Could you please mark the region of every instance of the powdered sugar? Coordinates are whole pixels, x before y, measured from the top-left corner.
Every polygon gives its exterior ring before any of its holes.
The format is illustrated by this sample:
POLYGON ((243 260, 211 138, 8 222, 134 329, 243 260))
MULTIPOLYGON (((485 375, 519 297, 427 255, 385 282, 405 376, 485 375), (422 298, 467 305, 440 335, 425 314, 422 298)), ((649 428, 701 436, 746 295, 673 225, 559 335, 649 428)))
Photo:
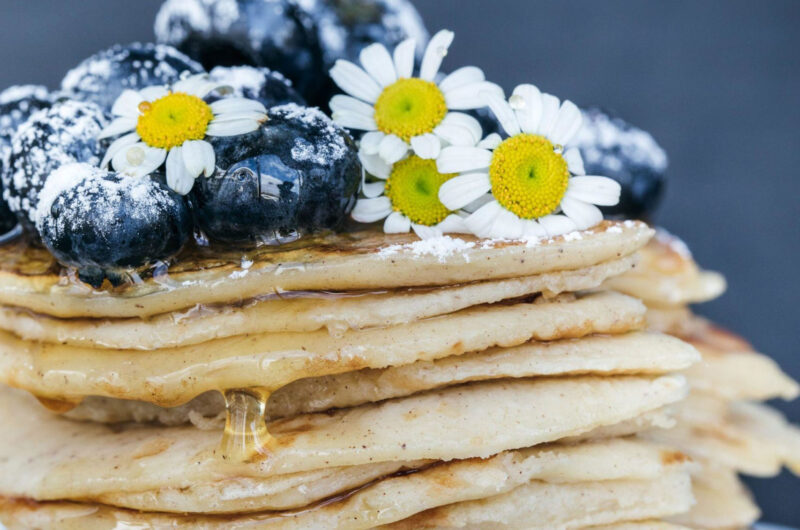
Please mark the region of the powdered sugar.
POLYGON ((46 87, 39 85, 18 85, 16 86, 12 86, 0 92, 0 105, 3 105, 22 100, 32 98, 43 100, 49 99, 49 93, 46 87))
POLYGON ((177 42, 186 39, 191 30, 202 32, 210 31, 212 23, 210 14, 200 0, 166 0, 157 14, 154 27, 157 40, 161 42, 177 42))
POLYGON ((297 120, 313 129, 315 133, 322 137, 321 141, 313 143, 303 138, 296 138, 291 151, 292 158, 299 162, 309 162, 320 165, 324 165, 336 160, 340 160, 348 154, 349 150, 342 130, 331 121, 323 112, 316 108, 307 108, 291 103, 272 108, 272 113, 284 116, 288 119, 297 120))
POLYGON ((465 252, 476 247, 476 242, 467 242, 462 239, 444 235, 442 236, 419 240, 412 243, 393 245, 381 248, 379 251, 379 257, 386 259, 396 255, 409 253, 416 257, 431 256, 437 258, 439 262, 445 262, 447 258, 455 254, 463 254, 464 259, 468 262, 469 256, 465 252))

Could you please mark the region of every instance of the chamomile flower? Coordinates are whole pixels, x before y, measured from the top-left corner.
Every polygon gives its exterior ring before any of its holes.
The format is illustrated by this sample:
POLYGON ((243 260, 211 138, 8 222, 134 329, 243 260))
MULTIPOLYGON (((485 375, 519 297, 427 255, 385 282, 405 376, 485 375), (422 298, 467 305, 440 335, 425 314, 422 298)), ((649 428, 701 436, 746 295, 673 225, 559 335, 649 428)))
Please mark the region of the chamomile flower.
POLYGON ((383 229, 385 233, 406 233, 412 230, 421 238, 435 237, 450 232, 466 232, 462 218, 449 210, 441 203, 438 197, 442 184, 455 177, 455 174, 443 174, 438 171, 434 160, 424 159, 416 155, 411 155, 389 167, 380 157, 360 154, 363 168, 379 180, 375 182, 361 184, 364 197, 358 200, 351 214, 354 220, 363 223, 373 223, 384 219, 383 229))
POLYGON ((450 179, 440 187, 439 197, 443 205, 450 210, 464 209, 472 213, 463 220, 469 231, 480 237, 516 239, 531 237, 552 237, 576 230, 588 229, 602 221, 603 215, 598 207, 616 205, 619 199, 620 187, 613 179, 600 176, 586 176, 581 155, 578 148, 568 146, 582 126, 582 116, 578 107, 569 101, 562 102, 554 96, 541 93, 534 85, 519 85, 508 101, 492 93, 485 93, 486 100, 507 135, 506 139, 496 134, 490 135, 474 147, 452 146, 444 148, 436 164, 441 173, 460 173, 457 177, 450 179))
POLYGON ((408 39, 398 45, 392 54, 382 45, 378 43, 365 47, 360 54, 360 66, 344 60, 338 60, 330 72, 333 81, 348 95, 335 95, 330 102, 334 121, 345 128, 367 131, 361 141, 361 151, 369 155, 378 155, 389 165, 402 160, 410 150, 421 159, 436 159, 443 145, 475 145, 480 139, 480 127, 475 119, 465 113, 453 111, 481 108, 486 105, 480 93, 488 91, 502 97, 503 91, 499 86, 486 81, 483 71, 472 66, 460 68, 436 82, 441 64, 454 38, 453 31, 443 30, 433 36, 425 51, 418 76, 414 77, 414 59, 416 44, 414 39, 408 39))
POLYGON ((216 160, 212 145, 205 140, 207 136, 236 136, 254 131, 267 119, 266 108, 260 102, 238 97, 223 98, 209 104, 203 98, 226 87, 210 80, 204 73, 183 79, 170 86, 150 86, 139 91, 125 90, 113 104, 112 113, 116 118, 98 135, 101 139, 125 134, 111 144, 101 164, 104 169, 111 164, 116 171, 135 177, 145 176, 156 170, 166 161, 166 174, 168 186, 178 193, 184 195, 190 192, 199 174, 209 176, 214 173, 216 160))

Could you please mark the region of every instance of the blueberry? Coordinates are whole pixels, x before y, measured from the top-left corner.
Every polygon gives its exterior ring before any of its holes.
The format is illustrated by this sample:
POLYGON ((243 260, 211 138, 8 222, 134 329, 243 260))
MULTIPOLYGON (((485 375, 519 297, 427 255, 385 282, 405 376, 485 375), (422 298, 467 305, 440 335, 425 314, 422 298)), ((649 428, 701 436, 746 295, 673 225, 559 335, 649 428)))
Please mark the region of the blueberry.
MULTIPOLYGON (((406 0, 299 0, 298 4, 308 13, 318 29, 326 74, 338 59, 345 59, 358 64, 359 52, 370 43, 381 43, 391 52, 399 43, 410 37, 416 40, 419 57, 428 41, 429 36, 421 17, 410 1, 406 0)), ((340 92, 325 74, 326 92, 322 100, 315 103, 327 103, 333 95, 340 92)))
MULTIPOLYGON (((2 174, 6 165, 5 159, 11 148, 11 140, 18 127, 34 112, 51 106, 51 98, 47 89, 43 86, 31 85, 11 86, 0 93, 0 174, 2 174)), ((10 209, 5 201, 0 199, 0 234, 5 234, 14 229, 18 222, 16 216, 10 209)), ((2 179, 0 179, 0 198, 3 195, 2 179)))
POLYGON ((69 100, 62 100, 47 108, 37 111, 19 127, 13 137, 6 168, 2 175, 5 202, 29 231, 33 227, 39 194, 50 174, 64 164, 74 162, 84 162, 99 165, 106 145, 96 139, 106 123, 104 112, 94 104, 69 100))
POLYGON ((211 239, 229 242, 257 242, 276 243, 315 231, 335 228, 343 221, 354 205, 361 178, 361 169, 354 141, 319 110, 288 104, 270 110, 270 119, 258 130, 245 136, 212 138, 217 160, 218 172, 210 178, 199 177, 193 192, 195 211, 200 227, 211 239))
POLYGON ((315 101, 320 91, 323 72, 322 54, 313 22, 297 6, 295 0, 167 0, 162 6, 155 20, 155 31, 158 41, 174 46, 200 62, 209 70, 215 66, 230 66, 241 65, 264 66, 285 74, 308 101, 315 101))
POLYGON ((78 268, 80 278, 98 288, 106 277, 114 283, 128 271, 137 269, 171 257, 178 253, 189 238, 192 230, 192 218, 186 200, 167 187, 163 176, 153 175, 142 178, 134 178, 103 170, 88 164, 75 163, 63 166, 53 173, 42 191, 40 204, 37 210, 37 227, 45 245, 62 264, 78 268))
POLYGON ((148 86, 170 84, 176 82, 183 72, 203 73, 202 67, 172 47, 163 45, 134 43, 127 46, 116 45, 108 49, 101 51, 86 59, 66 74, 61 83, 62 89, 70 98, 95 103, 105 110, 110 110, 114 102, 125 89, 140 89, 148 86))
POLYGON ((240 66, 233 67, 214 67, 209 74, 212 80, 232 87, 235 96, 258 100, 268 108, 288 103, 306 104, 303 98, 293 87, 290 81, 281 74, 264 67, 240 66))
POLYGON ((655 141, 650 134, 600 109, 592 108, 583 111, 584 124, 576 140, 576 146, 581 150, 587 174, 608 176, 621 184, 622 190, 619 205, 602 208, 606 214, 631 218, 648 218, 656 208, 663 194, 665 183, 665 173, 668 163, 666 153, 655 141))

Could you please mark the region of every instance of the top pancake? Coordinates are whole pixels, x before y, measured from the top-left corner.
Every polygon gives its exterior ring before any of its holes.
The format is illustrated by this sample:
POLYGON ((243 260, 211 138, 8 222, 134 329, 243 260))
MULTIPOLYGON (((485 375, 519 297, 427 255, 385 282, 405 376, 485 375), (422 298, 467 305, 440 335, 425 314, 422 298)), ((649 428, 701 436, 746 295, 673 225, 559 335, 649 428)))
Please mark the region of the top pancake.
POLYGON ((481 241, 467 236, 449 237, 420 241, 413 235, 391 235, 363 232, 312 237, 279 247, 262 247, 254 250, 225 252, 215 248, 212 256, 207 256, 204 249, 195 249, 178 260, 167 272, 114 289, 95 290, 72 279, 68 271, 62 270, 46 251, 21 244, 5 248, 0 258, 0 304, 28 309, 35 312, 64 318, 87 317, 145 317, 204 304, 230 303, 288 291, 326 291, 380 290, 406 287, 437 286, 526 276, 585 267, 632 254, 652 238, 653 230, 643 223, 606 221, 589 230, 541 241, 481 241))

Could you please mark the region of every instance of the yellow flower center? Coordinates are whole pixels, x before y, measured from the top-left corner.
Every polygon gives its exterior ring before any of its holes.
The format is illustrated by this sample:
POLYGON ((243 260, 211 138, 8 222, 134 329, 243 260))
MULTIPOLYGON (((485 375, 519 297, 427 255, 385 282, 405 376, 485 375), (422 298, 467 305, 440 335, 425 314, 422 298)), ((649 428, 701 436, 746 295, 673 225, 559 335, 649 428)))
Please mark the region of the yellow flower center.
POLYGON ((413 137, 432 132, 443 120, 447 112, 447 107, 444 95, 434 83, 417 78, 405 78, 397 81, 384 89, 375 104, 375 111, 374 118, 379 130, 387 134, 393 134, 408 142, 413 137))
POLYGON ((512 212, 522 219, 535 219, 552 213, 558 208, 567 189, 569 174, 567 162, 555 149, 552 143, 543 136, 531 134, 520 134, 507 139, 498 146, 494 152, 489 171, 493 195, 503 207, 512 212))
POLYGON ((392 172, 386 184, 385 195, 390 199, 393 209, 407 216, 413 223, 428 226, 436 225, 442 221, 451 213, 439 200, 438 196, 441 185, 448 180, 456 176, 455 174, 441 174, 437 170, 435 161, 422 159, 416 156, 412 156, 393 165, 392 172))
POLYGON ((152 102, 142 102, 139 106, 140 115, 138 119, 136 131, 142 139, 148 146, 165 149, 170 149, 181 145, 187 140, 202 140, 205 136, 208 125, 214 117, 209 105, 199 97, 179 92, 169 94, 152 102))

